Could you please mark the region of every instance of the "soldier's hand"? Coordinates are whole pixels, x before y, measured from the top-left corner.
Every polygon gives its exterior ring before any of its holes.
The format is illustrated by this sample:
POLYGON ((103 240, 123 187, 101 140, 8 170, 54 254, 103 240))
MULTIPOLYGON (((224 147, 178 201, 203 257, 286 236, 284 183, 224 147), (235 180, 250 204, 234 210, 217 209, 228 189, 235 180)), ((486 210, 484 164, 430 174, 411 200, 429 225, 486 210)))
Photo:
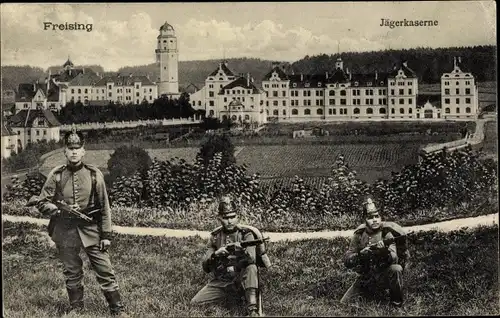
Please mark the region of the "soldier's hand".
POLYGON ((364 248, 360 251, 361 256, 362 255, 366 255, 372 252, 371 251, 371 250, 369 246, 368 246, 364 248))
POLYGON ((52 203, 46 203, 41 207, 40 212, 43 214, 51 216, 55 216, 60 214, 60 211, 56 205, 52 203))
POLYGON ((376 247, 379 249, 381 249, 385 247, 385 245, 383 241, 382 240, 378 242, 377 241, 376 247))
POLYGON ((215 254, 216 256, 225 255, 229 254, 229 253, 226 248, 227 247, 222 246, 224 247, 220 247, 216 252, 215 250, 215 254))
POLYGON ((107 251, 109 247, 111 244, 110 240, 104 239, 102 240, 100 240, 100 244, 99 247, 101 251, 107 251))
POLYGON ((75 204, 69 205, 70 208, 76 211, 80 212, 81 208, 80 207, 76 202, 75 204))

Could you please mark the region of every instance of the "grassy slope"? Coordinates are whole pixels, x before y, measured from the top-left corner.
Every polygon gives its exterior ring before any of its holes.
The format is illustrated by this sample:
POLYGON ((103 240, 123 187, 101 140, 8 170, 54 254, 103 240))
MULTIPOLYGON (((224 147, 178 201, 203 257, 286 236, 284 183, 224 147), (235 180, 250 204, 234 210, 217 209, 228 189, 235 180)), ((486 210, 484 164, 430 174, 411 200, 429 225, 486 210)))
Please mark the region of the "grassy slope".
MULTIPOLYGON (((460 231, 447 235, 431 232, 412 238, 410 244, 414 257, 412 266, 405 276, 405 283, 408 288, 409 296, 405 309, 394 310, 376 300, 367 300, 356 307, 340 305, 338 301, 355 277, 354 273, 345 270, 340 260, 347 246, 347 239, 298 241, 289 243, 282 242, 269 244, 269 254, 276 267, 268 271, 263 271, 262 280, 265 292, 265 311, 268 315, 311 316, 462 315, 481 315, 498 314, 498 227, 488 227, 473 231, 460 231)), ((124 236, 115 237, 111 255, 118 277, 124 299, 134 316, 149 317, 184 316, 231 316, 245 314, 231 303, 222 306, 190 307, 189 301, 207 281, 208 277, 202 273, 200 263, 204 250, 205 242, 198 237, 183 239, 124 236)), ((4 222, 3 259, 5 315, 9 317, 54 317, 67 305, 62 269, 41 233, 45 230, 29 224, 4 222)), ((87 312, 82 317, 104 316, 107 309, 94 277, 84 256, 87 312)))

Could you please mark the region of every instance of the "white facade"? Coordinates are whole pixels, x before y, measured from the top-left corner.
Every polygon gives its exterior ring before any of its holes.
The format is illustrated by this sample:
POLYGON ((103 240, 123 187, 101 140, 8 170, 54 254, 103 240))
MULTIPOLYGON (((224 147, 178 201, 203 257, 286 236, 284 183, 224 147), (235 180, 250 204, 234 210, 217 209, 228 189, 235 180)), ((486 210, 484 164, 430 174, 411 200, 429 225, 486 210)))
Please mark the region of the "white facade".
POLYGON ((53 126, 49 124, 46 118, 42 117, 35 117, 32 122, 25 127, 19 126, 10 126, 14 134, 13 138, 17 144, 17 148, 25 148, 28 143, 34 143, 43 140, 49 141, 53 140, 57 142, 60 140, 60 126, 53 126))
POLYGON ((2 129, 1 144, 1 157, 4 158, 9 158, 13 153, 17 153, 18 151, 17 142, 17 138, 15 134, 7 131, 4 132, 2 129))
POLYGON ((178 54, 179 56, 177 41, 174 28, 170 24, 166 23, 159 29, 160 33, 157 38, 156 60, 160 68, 160 78, 158 84, 158 93, 160 96, 165 94, 174 98, 180 96, 179 90, 178 67, 178 54))
POLYGON ((448 119, 471 118, 476 118, 479 112, 478 89, 472 74, 467 72, 463 72, 460 68, 456 58, 454 58, 454 67, 452 72, 443 74, 441 78, 441 93, 442 117, 448 119))
POLYGON ((132 103, 135 104, 140 104, 146 101, 150 104, 154 102, 154 100, 158 98, 158 89, 156 84, 152 82, 145 76, 116 76, 112 77, 107 77, 99 80, 91 90, 92 100, 99 101, 105 101, 126 104, 132 103))

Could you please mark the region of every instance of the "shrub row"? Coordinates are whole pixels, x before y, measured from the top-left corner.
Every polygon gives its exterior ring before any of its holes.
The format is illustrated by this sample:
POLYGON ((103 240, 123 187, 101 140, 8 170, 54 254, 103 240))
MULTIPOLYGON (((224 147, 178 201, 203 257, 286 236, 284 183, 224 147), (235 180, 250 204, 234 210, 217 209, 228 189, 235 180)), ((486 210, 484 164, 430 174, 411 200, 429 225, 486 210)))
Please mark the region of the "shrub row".
MULTIPOLYGON (((206 166, 200 156, 193 164, 182 160, 154 161, 145 174, 137 173, 130 177, 118 177, 109 190, 111 204, 120 210, 131 207, 136 208, 136 215, 130 215, 132 224, 155 223, 155 216, 164 220, 170 217, 180 220, 188 214, 196 215, 188 223, 204 227, 205 223, 196 217, 214 215, 218 196, 229 195, 233 197, 244 212, 244 219, 261 226, 275 230, 301 229, 319 229, 325 226, 343 228, 350 228, 358 222, 361 214, 361 202, 370 194, 383 210, 386 218, 398 220, 415 220, 419 218, 437 218, 476 214, 483 204, 489 204, 497 191, 496 166, 494 160, 479 160, 478 155, 467 147, 465 150, 427 155, 418 164, 406 166, 402 171, 393 174, 391 180, 380 180, 371 185, 359 180, 354 170, 350 169, 343 156, 338 157, 332 168, 330 177, 317 189, 307 186, 299 176, 288 187, 260 187, 258 174, 248 175, 245 167, 230 163, 223 164, 222 153, 216 153, 206 166)), ((29 178, 23 182, 14 182, 4 199, 26 199, 30 195, 38 193, 43 176, 29 178)))

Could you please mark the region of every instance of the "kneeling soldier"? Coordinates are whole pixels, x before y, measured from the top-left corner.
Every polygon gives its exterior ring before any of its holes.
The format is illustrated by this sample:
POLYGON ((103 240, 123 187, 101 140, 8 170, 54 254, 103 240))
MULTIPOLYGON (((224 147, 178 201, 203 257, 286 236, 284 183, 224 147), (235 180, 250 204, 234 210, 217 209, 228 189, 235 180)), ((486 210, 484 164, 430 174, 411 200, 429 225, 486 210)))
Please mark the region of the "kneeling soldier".
POLYGON ((203 261, 203 270, 207 273, 213 272, 214 277, 206 286, 197 293, 191 301, 192 304, 202 304, 212 303, 224 298, 230 294, 243 289, 245 294, 248 316, 259 316, 259 291, 258 266, 269 267, 270 263, 265 251, 264 243, 266 239, 262 239, 260 232, 255 228, 238 223, 238 218, 233 203, 227 198, 223 198, 219 206, 219 219, 222 225, 212 232, 209 240, 207 253, 203 261))
POLYGON ((83 299, 84 295, 82 260, 79 255, 82 247, 85 251, 96 274, 97 280, 108 303, 112 315, 125 315, 114 270, 109 257, 108 250, 111 243, 111 212, 103 176, 101 170, 91 165, 85 164, 81 161, 85 153, 83 137, 73 125, 72 131, 65 135, 65 155, 67 159, 67 164, 56 167, 49 174, 39 197, 30 198, 29 206, 36 206, 42 214, 52 216, 49 225, 49 234, 55 243, 58 250, 58 255, 63 264, 67 292, 72 310, 82 310, 84 305, 83 299))
POLYGON ((369 198, 363 208, 365 223, 361 225, 356 229, 352 238, 344 260, 346 267, 355 269, 360 274, 352 285, 341 299, 341 303, 347 303, 351 298, 365 294, 372 293, 377 285, 383 284, 384 287, 388 285, 390 293, 391 304, 398 307, 402 305, 403 301, 403 295, 402 291, 403 285, 403 268, 398 262, 398 255, 397 246, 393 232, 397 235, 402 234, 401 237, 405 238, 401 228, 397 224, 390 222, 383 222, 375 205, 369 198))

